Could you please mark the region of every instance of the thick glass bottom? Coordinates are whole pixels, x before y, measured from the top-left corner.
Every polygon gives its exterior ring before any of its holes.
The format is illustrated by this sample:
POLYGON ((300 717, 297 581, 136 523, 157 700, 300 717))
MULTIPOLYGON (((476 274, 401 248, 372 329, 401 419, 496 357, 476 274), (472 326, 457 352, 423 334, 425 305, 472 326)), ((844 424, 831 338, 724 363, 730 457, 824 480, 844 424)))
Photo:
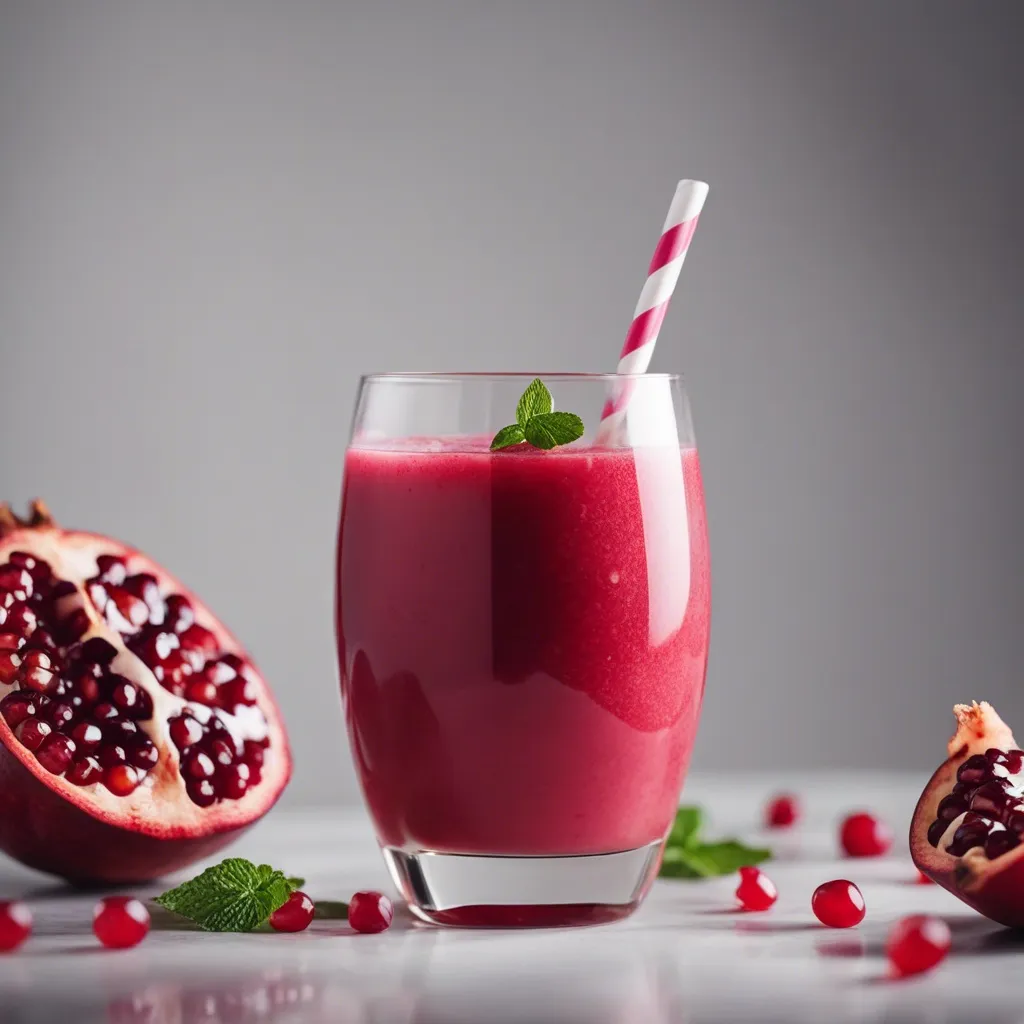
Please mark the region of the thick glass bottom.
POLYGON ((602 923, 628 916, 640 904, 657 872, 662 844, 661 840, 640 848, 605 854, 546 857, 455 854, 382 848, 391 876, 413 913, 422 920, 441 925, 472 927, 557 927, 602 923))

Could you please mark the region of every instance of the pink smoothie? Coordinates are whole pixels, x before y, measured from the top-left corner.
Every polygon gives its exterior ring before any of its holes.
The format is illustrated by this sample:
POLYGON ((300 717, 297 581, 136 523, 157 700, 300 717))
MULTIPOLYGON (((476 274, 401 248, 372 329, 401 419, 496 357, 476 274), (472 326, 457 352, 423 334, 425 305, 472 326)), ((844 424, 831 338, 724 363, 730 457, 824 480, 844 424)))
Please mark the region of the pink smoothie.
POLYGON ((704 683, 709 629, 710 582, 703 493, 697 451, 661 448, 621 450, 570 447, 544 452, 525 445, 493 454, 467 440, 460 448, 412 442, 401 451, 354 447, 347 452, 339 543, 338 647, 348 730, 361 782, 382 843, 399 848, 468 853, 543 855, 611 852, 639 847, 663 837, 672 820, 695 737, 704 683))

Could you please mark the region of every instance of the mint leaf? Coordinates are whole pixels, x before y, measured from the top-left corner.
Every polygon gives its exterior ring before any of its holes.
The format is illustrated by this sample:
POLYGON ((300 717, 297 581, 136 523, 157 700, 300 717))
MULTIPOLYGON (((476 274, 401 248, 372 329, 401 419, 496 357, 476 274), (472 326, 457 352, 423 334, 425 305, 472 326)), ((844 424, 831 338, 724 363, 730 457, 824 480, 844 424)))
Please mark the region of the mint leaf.
POLYGON ((317 900, 315 904, 314 918, 320 920, 321 919, 334 920, 347 920, 348 916, 348 904, 342 901, 326 900, 317 900))
POLYGON ((688 846, 667 846, 659 874, 663 877, 688 878, 704 878, 730 874, 745 866, 761 863, 771 857, 771 850, 764 848, 748 847, 735 840, 727 840, 715 843, 703 844, 698 843, 688 846))
POLYGON ((293 891, 302 889, 305 884, 306 879, 294 876, 290 876, 285 879, 292 891, 293 891))
POLYGON ((243 858, 227 858, 219 864, 207 869, 195 878, 158 896, 155 902, 168 910, 194 922, 205 930, 221 932, 248 932, 265 922, 273 912, 286 902, 292 891, 291 882, 301 880, 286 878, 284 874, 266 865, 256 865, 243 858))
POLYGON ((493 451, 498 450, 524 442, 526 439, 523 427, 517 423, 505 427, 498 431, 491 443, 490 448, 493 451))
POLYGON ((531 417, 525 426, 525 435, 528 442, 536 447, 547 450, 576 440, 584 434, 584 423, 578 415, 565 412, 552 412, 531 417))
POLYGON ((525 428, 529 420, 535 416, 551 413, 553 406, 552 396, 549 390, 539 378, 535 378, 528 386, 518 401, 516 412, 516 419, 519 426, 525 428))
POLYGON ((699 833, 703 823, 703 815, 701 809, 695 806, 683 806, 677 812, 667 842, 667 846, 684 846, 696 844, 699 833))

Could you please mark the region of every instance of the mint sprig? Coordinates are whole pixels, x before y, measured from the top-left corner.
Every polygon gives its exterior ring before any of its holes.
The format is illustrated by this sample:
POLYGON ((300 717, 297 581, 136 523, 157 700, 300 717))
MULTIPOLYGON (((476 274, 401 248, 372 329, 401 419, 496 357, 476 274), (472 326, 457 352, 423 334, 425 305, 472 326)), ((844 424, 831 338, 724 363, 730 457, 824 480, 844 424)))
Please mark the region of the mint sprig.
POLYGON ((491 442, 490 449, 494 451, 527 442, 535 447, 546 450, 573 442, 584 434, 584 424, 580 417, 572 413, 553 411, 553 400, 550 392, 540 379, 536 378, 527 387, 517 403, 516 422, 500 429, 491 442))
POLYGON ((679 808, 667 840, 659 876, 685 879, 704 878, 730 874, 742 867, 758 864, 770 858, 772 852, 766 848, 749 847, 736 840, 730 839, 709 843, 701 842, 700 833, 703 823, 703 816, 700 808, 691 806, 679 808))
POLYGON ((267 865, 256 865, 246 859, 234 857, 226 859, 204 871, 196 877, 160 895, 155 902, 170 911, 196 923, 205 930, 217 932, 248 932, 266 922, 272 913, 285 903, 293 891, 305 884, 302 878, 289 877, 267 865))

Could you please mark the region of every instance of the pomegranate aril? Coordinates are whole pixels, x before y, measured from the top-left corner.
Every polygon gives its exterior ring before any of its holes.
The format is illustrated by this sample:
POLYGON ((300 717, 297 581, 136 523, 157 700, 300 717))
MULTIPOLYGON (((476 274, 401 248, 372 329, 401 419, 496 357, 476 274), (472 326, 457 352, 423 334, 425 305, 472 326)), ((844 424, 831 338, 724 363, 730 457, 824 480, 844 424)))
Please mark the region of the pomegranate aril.
POLYGON ((127 762, 144 771, 148 771, 156 765, 159 759, 159 752, 154 743, 147 737, 141 737, 138 742, 127 748, 127 762))
POLYGON ((84 608, 77 608, 59 622, 57 634, 59 639, 64 643, 69 643, 79 640, 83 634, 87 632, 90 627, 89 615, 84 608))
POLYGON ((114 585, 120 585, 124 583, 127 573, 125 560, 119 556, 104 554, 97 557, 97 564, 98 578, 114 585))
POLYGON ((60 775, 64 773, 72 762, 76 748, 73 740, 66 736, 59 733, 54 733, 47 737, 42 743, 36 752, 36 757, 40 764, 54 775, 60 775))
POLYGON ((992 777, 992 766, 987 757, 981 754, 970 756, 959 768, 957 774, 958 781, 974 785, 978 784, 992 777))
POLYGON ((28 552, 20 551, 10 552, 9 558, 10 562, 26 569, 31 575, 36 585, 52 580, 52 570, 49 563, 28 552))
POLYGON ((216 799, 216 792, 212 781, 208 779, 187 779, 186 784, 186 791, 190 799, 200 807, 206 807, 212 805, 216 799))
POLYGON ((129 764, 118 764, 105 770, 103 780, 106 787, 117 796, 128 796, 135 790, 141 781, 142 775, 139 770, 129 764))
POLYGON ((0 701, 0 711, 10 728, 14 729, 28 718, 36 714, 36 705, 31 696, 15 690, 0 701))
POLYGON ((109 948, 128 948, 137 945, 148 933, 150 925, 150 915, 143 903, 135 897, 117 897, 104 898, 94 907, 93 931, 102 944, 109 948))
POLYGON ((952 840, 947 848, 947 852, 953 856, 962 856, 974 847, 983 845, 994 823, 969 812, 956 830, 952 840))
POLYGON ((769 909, 777 900, 778 892, 773 882, 755 866, 746 866, 739 869, 740 881, 735 894, 738 901, 744 909, 752 911, 763 911, 769 909))
POLYGON ((1021 840, 1016 833, 1007 829, 1002 829, 990 833, 985 841, 985 855, 990 859, 994 859, 1006 853, 1020 845, 1021 840))
POLYGON ((858 887, 848 880, 839 879, 824 883, 817 888, 812 896, 812 911, 821 923, 833 928, 848 928, 859 924, 865 916, 865 905, 863 897, 858 887))
POLYGON ((189 678, 193 672, 193 665, 179 649, 170 652, 163 661, 151 666, 155 676, 164 688, 178 696, 183 696, 189 678))
POLYGON ((6 632, 13 632, 23 636, 30 636, 38 626, 38 616, 34 609, 26 603, 17 601, 8 608, 0 610, 0 625, 3 625, 6 632))
POLYGON ((100 745, 103 739, 103 732, 97 724, 90 722, 82 722, 74 726, 70 734, 80 752, 91 755, 100 745))
POLYGON ((0 651, 0 684, 7 685, 12 683, 17 679, 22 663, 22 658, 20 654, 14 651, 8 650, 0 651))
POLYGON ((108 742, 125 745, 135 742, 140 730, 134 721, 119 718, 108 721, 103 725, 104 737, 108 742))
POLYGON ((177 635, 189 629, 195 622, 194 611, 190 602, 183 595, 173 594, 166 599, 166 611, 164 625, 177 635))
POLYGON ((242 759, 252 768, 257 768, 262 766, 265 756, 264 748, 259 744, 252 741, 246 740, 244 744, 242 759))
POLYGON ((797 796, 790 794, 779 794, 770 801, 765 810, 765 822, 768 828, 787 828, 796 823, 800 815, 800 806, 797 796))
POLYGON ((82 675, 72 682, 72 692, 79 697, 83 703, 90 705, 95 703, 100 697, 100 687, 98 681, 90 675, 82 675))
POLYGON ((31 575, 24 567, 8 563, 8 564, 0 566, 0 588, 12 594, 17 601, 28 601, 34 594, 34 581, 31 575))
POLYGON ((65 775, 66 780, 77 786, 84 786, 98 782, 102 774, 102 769, 97 759, 93 757, 84 757, 72 763, 65 775))
POLYGON ((33 921, 29 908, 22 901, 1 901, 0 906, 0 952, 11 952, 21 945, 31 933, 33 921))
POLYGON ((858 812, 847 817, 841 826, 840 839, 843 849, 848 856, 857 857, 879 856, 887 852, 892 845, 893 839, 892 831, 886 823, 866 812, 858 812))
POLYGON ((945 958, 951 946, 951 933, 947 924, 939 918, 922 915, 914 915, 898 921, 891 930, 886 943, 886 951, 893 974, 899 977, 918 974, 933 968, 945 958))
POLYGON ((371 891, 362 891, 353 895, 349 904, 348 913, 349 924, 355 931, 363 933, 377 933, 385 930, 390 926, 393 916, 393 907, 389 898, 379 892, 371 891))
POLYGON ((117 656, 118 650, 106 639, 97 636, 89 638, 80 645, 79 657, 86 662, 106 666, 117 656))
POLYGON ((127 762, 127 751, 123 745, 117 744, 106 744, 100 748, 97 756, 100 764, 105 768, 111 768, 123 765, 127 762))
POLYGON ((315 906, 312 900, 303 892, 297 890, 292 892, 286 902, 270 915, 269 924, 274 930, 282 932, 298 932, 306 929, 312 921, 315 913, 315 906))
POLYGON ((120 711, 111 702, 103 702, 96 705, 91 715, 94 719, 102 724, 120 718, 120 711))
POLYGON ((217 773, 215 781, 215 787, 219 796, 226 799, 239 799, 244 796, 249 787, 250 769, 244 762, 230 764, 222 767, 217 773))
POLYGON ((169 727, 170 737, 179 750, 184 750, 200 741, 204 734, 203 726, 194 718, 188 715, 180 715, 170 720, 169 727))
POLYGON ((211 705, 218 701, 219 695, 216 684, 206 679, 194 679, 187 684, 184 695, 186 700, 197 703, 211 705))
POLYGON ((57 645, 52 635, 45 628, 39 627, 32 632, 30 637, 23 641, 26 647, 34 649, 43 650, 49 653, 56 653, 57 649, 57 645))
POLYGON ((0 634, 0 652, 13 652, 18 650, 24 646, 26 642, 25 638, 20 636, 15 633, 4 632, 0 634))
POLYGON ((975 791, 970 800, 970 810, 976 813, 998 818, 1008 802, 1006 791, 1003 783, 998 780, 993 780, 983 784, 975 791))
POLYGON ((124 583, 124 589, 142 600, 147 606, 149 623, 153 625, 162 625, 165 618, 165 605, 160 593, 159 585, 155 576, 145 573, 140 573, 127 578, 124 583))
POLYGON ((208 752, 216 764, 223 766, 229 766, 234 760, 235 756, 235 752, 227 741, 219 738, 214 738, 207 746, 208 752))
POLYGON ((968 804, 962 797, 951 794, 944 798, 940 803, 937 810, 937 820, 948 823, 955 819, 968 810, 968 804))
POLYGON ((16 731, 16 735, 23 746, 32 751, 36 751, 53 731, 52 727, 46 722, 41 720, 37 717, 30 717, 23 721, 16 731))
POLYGON ((254 683, 242 677, 238 677, 224 684, 220 689, 220 702, 226 708, 230 709, 238 705, 254 705, 257 700, 257 689, 254 683))
POLYGON ((47 720, 59 731, 67 729, 74 720, 75 712, 71 704, 63 701, 53 701, 47 709, 46 716, 47 720))
POLYGON ((219 645, 214 634, 208 629, 198 624, 194 624, 186 630, 180 636, 181 647, 187 651, 196 652, 211 656, 217 653, 219 645))
POLYGON ((183 764, 184 774, 194 779, 203 779, 212 778, 215 771, 215 766, 213 761, 206 752, 198 751, 188 755, 183 764))
POLYGON ((122 634, 133 633, 149 621, 150 611, 145 601, 122 587, 108 587, 108 603, 104 613, 110 626, 122 634))
POLYGON ((91 580, 86 583, 85 589, 90 600, 100 613, 104 614, 109 598, 107 589, 102 582, 95 580, 91 580))
POLYGON ((129 680, 121 676, 113 675, 108 677, 108 681, 114 684, 111 690, 111 702, 124 714, 134 717, 134 712, 139 702, 140 689, 129 680))

